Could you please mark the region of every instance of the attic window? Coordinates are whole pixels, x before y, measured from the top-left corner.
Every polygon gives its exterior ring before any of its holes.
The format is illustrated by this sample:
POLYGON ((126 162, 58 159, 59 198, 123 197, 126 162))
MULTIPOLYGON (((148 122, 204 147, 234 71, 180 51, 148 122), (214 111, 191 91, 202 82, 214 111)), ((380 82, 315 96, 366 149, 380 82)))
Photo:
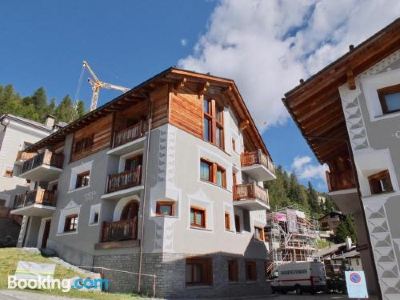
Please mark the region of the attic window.
POLYGON ((398 85, 389 86, 378 90, 378 94, 382 109, 383 114, 387 114, 396 112, 400 111, 400 84, 396 84, 398 85))
POLYGON ((213 144, 222 149, 224 149, 224 125, 223 114, 224 110, 223 107, 217 106, 215 99, 203 99, 203 138, 204 140, 213 144))

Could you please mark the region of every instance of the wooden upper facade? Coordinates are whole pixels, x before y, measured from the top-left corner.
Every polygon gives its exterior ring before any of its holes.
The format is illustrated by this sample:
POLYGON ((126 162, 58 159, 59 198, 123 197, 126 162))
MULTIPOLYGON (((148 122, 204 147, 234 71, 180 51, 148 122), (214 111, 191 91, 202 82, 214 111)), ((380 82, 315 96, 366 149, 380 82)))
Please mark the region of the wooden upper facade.
POLYGON ((36 152, 42 149, 48 149, 52 151, 56 151, 61 149, 67 135, 73 134, 73 143, 70 161, 75 161, 109 147, 116 147, 134 137, 141 137, 148 129, 150 118, 151 120, 150 128, 156 128, 165 124, 169 123, 203 140, 204 122, 204 99, 212 99, 220 107, 229 107, 233 110, 243 134, 244 142, 246 151, 254 151, 259 149, 270 158, 269 153, 241 96, 235 84, 232 80, 175 68, 169 68, 127 92, 70 124, 26 149, 26 152, 36 152))
POLYGON ((327 177, 330 190, 335 190, 355 187, 354 177, 348 171, 352 164, 350 145, 338 88, 347 83, 350 89, 355 89, 355 78, 360 74, 384 58, 400 48, 400 17, 383 29, 356 47, 350 46, 349 52, 314 75, 306 81, 301 80, 300 85, 285 94, 283 101, 286 107, 313 151, 320 162, 328 164, 331 172, 327 177), (347 169, 348 176, 342 175, 347 169))

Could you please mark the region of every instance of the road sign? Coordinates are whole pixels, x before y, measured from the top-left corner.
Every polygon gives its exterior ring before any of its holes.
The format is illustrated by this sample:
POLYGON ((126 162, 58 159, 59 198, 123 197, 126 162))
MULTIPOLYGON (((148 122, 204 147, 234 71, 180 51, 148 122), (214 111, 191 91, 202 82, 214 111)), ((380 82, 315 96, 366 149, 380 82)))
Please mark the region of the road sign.
POLYGON ((350 298, 367 299, 368 297, 367 285, 366 284, 365 275, 363 271, 345 271, 346 284, 347 288, 348 296, 350 298))

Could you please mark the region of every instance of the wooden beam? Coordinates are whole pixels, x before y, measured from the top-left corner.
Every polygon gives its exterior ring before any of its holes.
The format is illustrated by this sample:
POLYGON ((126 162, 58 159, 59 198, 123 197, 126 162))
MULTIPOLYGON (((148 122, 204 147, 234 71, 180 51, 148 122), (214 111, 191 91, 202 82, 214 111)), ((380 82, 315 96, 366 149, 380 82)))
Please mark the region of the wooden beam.
POLYGON ((174 86, 175 93, 176 95, 176 91, 180 88, 186 87, 185 86, 187 82, 187 77, 184 77, 178 81, 174 86))
POLYGON ((239 126, 240 128, 240 130, 245 130, 250 125, 250 121, 249 120, 245 120, 241 122, 239 126))
POLYGON ((198 94, 199 98, 206 93, 210 85, 210 82, 208 81, 206 81, 200 88, 198 92, 198 94))
POLYGON ((356 88, 355 77, 353 72, 352 69, 348 69, 346 73, 347 79, 347 83, 350 90, 355 90, 356 88))

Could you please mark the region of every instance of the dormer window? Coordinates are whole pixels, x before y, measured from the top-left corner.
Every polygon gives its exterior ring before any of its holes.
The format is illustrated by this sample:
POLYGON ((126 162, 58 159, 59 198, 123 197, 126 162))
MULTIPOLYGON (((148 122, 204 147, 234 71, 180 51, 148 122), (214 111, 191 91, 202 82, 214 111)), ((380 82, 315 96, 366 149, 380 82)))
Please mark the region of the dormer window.
POLYGON ((224 149, 224 138, 223 111, 224 111, 223 107, 217 105, 215 100, 211 99, 203 99, 203 139, 208 142, 212 143, 222 149, 224 149))
POLYGON ((378 94, 380 101, 382 109, 383 114, 387 114, 400 111, 400 84, 396 84, 398 85, 389 86, 378 90, 378 94))

